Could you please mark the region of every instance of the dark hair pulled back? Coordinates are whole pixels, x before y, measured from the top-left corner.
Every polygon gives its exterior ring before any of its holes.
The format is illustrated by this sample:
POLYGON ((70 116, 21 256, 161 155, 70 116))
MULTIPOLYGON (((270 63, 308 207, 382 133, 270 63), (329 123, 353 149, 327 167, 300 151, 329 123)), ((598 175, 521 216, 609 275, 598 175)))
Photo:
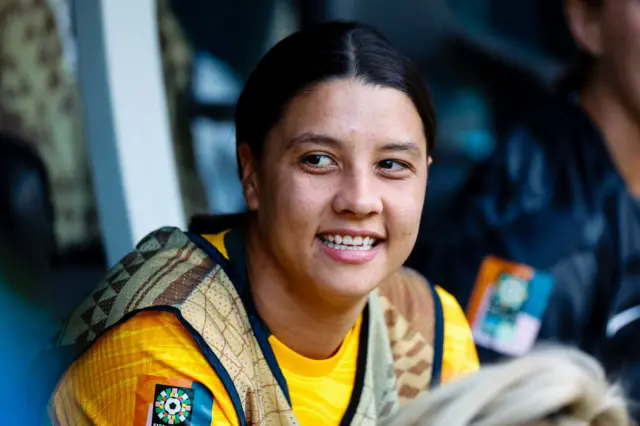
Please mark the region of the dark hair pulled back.
POLYGON ((436 129, 434 108, 427 88, 419 71, 411 61, 394 49, 384 37, 370 27, 355 22, 330 22, 317 25, 298 32, 282 40, 265 55, 251 74, 238 100, 235 118, 237 143, 247 143, 256 159, 261 157, 267 134, 279 121, 288 103, 303 91, 309 90, 318 84, 336 79, 353 78, 368 84, 396 89, 406 94, 412 101, 422 120, 429 152, 433 149, 436 129))

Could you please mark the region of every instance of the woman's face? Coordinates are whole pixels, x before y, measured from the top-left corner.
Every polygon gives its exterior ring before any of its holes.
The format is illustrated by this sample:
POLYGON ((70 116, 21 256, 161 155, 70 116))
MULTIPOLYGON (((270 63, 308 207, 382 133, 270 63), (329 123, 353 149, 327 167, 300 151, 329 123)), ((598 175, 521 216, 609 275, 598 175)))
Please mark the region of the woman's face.
POLYGON ((342 79, 321 84, 293 99, 279 122, 268 134, 262 159, 247 167, 243 165, 245 195, 249 208, 256 212, 261 246, 266 250, 293 291, 330 300, 362 298, 378 285, 384 277, 402 265, 412 250, 416 239, 425 195, 428 167, 427 147, 422 122, 411 100, 399 90, 369 85, 350 79, 342 79))

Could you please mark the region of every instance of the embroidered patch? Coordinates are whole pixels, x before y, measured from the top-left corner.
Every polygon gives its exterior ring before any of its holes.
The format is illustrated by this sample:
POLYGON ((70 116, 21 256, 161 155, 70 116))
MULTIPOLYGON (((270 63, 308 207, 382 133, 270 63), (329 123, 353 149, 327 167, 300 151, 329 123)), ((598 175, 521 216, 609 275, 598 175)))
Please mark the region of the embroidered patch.
POLYGON ((487 257, 482 265, 473 292, 467 313, 476 344, 507 355, 518 356, 527 353, 535 342, 553 285, 553 276, 537 271, 525 265, 510 262, 493 257, 487 257))
POLYGON ((155 421, 159 421, 161 425, 189 425, 193 404, 194 394, 193 389, 180 387, 168 387, 163 384, 158 384, 156 388, 154 396, 154 404, 155 420, 152 426, 156 426, 155 421))
POLYGON ((200 426, 212 424, 213 396, 209 390, 199 382, 186 379, 161 377, 143 375, 138 377, 138 383, 136 393, 136 406, 133 426, 163 426, 167 425, 200 426))

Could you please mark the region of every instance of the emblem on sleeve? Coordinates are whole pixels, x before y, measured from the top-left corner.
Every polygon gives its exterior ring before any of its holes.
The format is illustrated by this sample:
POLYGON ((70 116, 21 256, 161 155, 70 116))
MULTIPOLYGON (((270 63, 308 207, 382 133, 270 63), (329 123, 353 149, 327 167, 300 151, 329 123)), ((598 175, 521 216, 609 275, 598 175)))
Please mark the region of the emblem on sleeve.
POLYGON ((553 286, 553 277, 549 274, 535 270, 527 266, 489 256, 483 263, 474 288, 467 315, 471 324, 474 338, 476 344, 506 355, 517 356, 527 353, 535 343, 553 286))
POLYGON ((190 418, 192 412, 194 396, 194 390, 189 388, 175 387, 159 384, 155 387, 154 404, 154 419, 153 426, 176 425, 191 425, 190 418))

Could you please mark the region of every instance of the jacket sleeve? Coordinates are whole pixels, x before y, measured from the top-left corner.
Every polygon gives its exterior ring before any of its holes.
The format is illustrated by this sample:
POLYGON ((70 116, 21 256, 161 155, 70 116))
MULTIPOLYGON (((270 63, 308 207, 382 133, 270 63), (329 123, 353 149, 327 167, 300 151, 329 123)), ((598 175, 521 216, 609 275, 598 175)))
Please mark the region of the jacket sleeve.
POLYGON ((119 425, 176 424, 186 422, 195 425, 224 425, 239 424, 233 405, 222 382, 199 349, 197 344, 172 313, 158 311, 150 311, 140 313, 105 333, 65 373, 52 396, 49 412, 50 424, 63 426, 90 425, 119 425))
MULTIPOLYGON (((638 337, 640 333, 640 289, 636 289, 634 294, 624 290, 624 285, 621 289, 616 289, 616 300, 613 304, 620 307, 611 312, 608 318, 606 330, 606 339, 600 352, 610 375, 623 386, 627 398, 631 401, 640 401, 640 341, 638 337)), ((632 404, 630 408, 636 421, 640 421, 640 406, 632 404)))
MULTIPOLYGON (((624 184, 610 161, 602 139, 597 130, 583 113, 573 106, 545 111, 514 132, 486 164, 479 168, 456 198, 455 205, 438 218, 429 215, 428 201, 426 208, 426 225, 421 228, 421 243, 412 256, 412 266, 434 282, 452 293, 471 317, 476 306, 469 301, 489 256, 548 274, 553 281, 536 337, 537 341, 554 341, 574 345, 598 357, 613 377, 620 380, 634 399, 640 398, 640 347, 637 336, 640 331, 640 265, 634 252, 640 227, 639 204, 631 200, 624 184)), ((481 361, 489 361, 508 354, 487 351, 479 341, 475 324, 471 321, 481 361)))
POLYGON ((575 343, 587 318, 597 273, 597 263, 594 255, 600 234, 601 219, 586 207, 579 181, 574 181, 575 169, 572 156, 563 154, 563 140, 542 140, 540 135, 526 128, 521 128, 515 132, 488 163, 478 168, 469 180, 446 215, 438 220, 428 217, 422 246, 418 247, 412 259, 412 266, 419 270, 433 282, 449 290, 466 309, 481 266, 487 257, 492 256, 553 274, 554 284, 539 336, 575 343))

